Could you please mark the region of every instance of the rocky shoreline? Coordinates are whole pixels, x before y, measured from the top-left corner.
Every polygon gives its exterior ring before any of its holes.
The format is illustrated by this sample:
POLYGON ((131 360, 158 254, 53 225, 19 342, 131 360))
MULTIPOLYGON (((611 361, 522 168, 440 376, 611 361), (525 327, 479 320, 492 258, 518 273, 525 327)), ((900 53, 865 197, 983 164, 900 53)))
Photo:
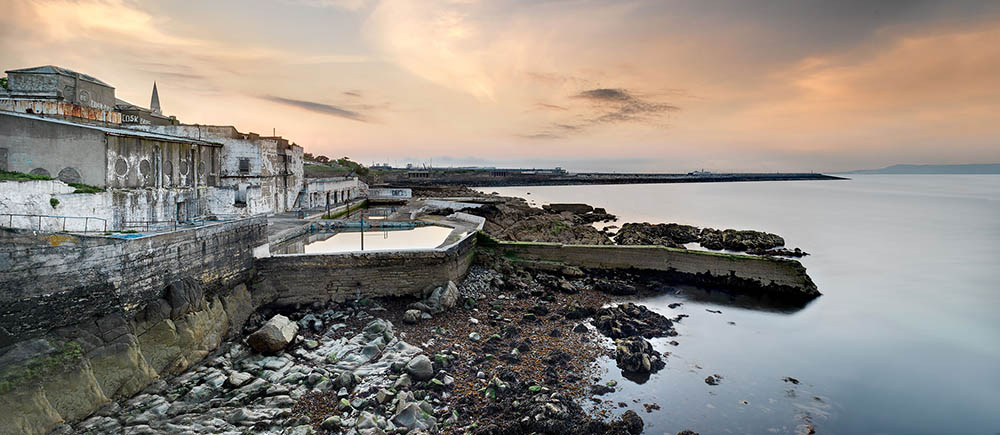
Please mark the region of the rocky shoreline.
POLYGON ((785 248, 785 241, 780 235, 754 230, 747 230, 703 228, 675 223, 624 223, 619 226, 606 226, 600 230, 591 224, 616 222, 618 218, 604 209, 578 203, 547 204, 539 208, 533 207, 522 198, 487 195, 467 187, 445 186, 438 188, 419 188, 413 193, 418 196, 437 196, 486 197, 499 201, 477 208, 470 208, 461 211, 487 218, 486 232, 500 240, 550 242, 595 245, 658 245, 682 249, 689 243, 698 243, 701 247, 711 250, 736 252, 762 256, 800 257, 810 255, 799 248, 785 248))
POLYGON ((676 335, 672 320, 601 290, 616 287, 612 282, 578 273, 561 275, 517 269, 500 259, 486 258, 476 264, 460 284, 443 286, 422 299, 393 298, 357 301, 278 312, 264 306, 253 315, 244 331, 245 339, 224 344, 196 366, 173 378, 157 380, 131 399, 110 404, 72 427, 63 426, 60 433, 254 433, 279 434, 342 433, 475 433, 480 434, 571 433, 641 434, 644 422, 633 410, 614 420, 584 409, 615 387, 601 384, 596 359, 604 354, 616 359, 624 371, 646 373, 662 368, 665 356, 653 350, 647 338, 676 335), (422 314, 415 322, 406 315, 415 308, 422 314))
MULTIPOLYGON (((668 318, 633 302, 637 297, 671 291, 669 273, 585 270, 567 265, 549 270, 518 263, 488 249, 479 251, 465 278, 457 283, 450 282, 419 295, 300 306, 263 306, 253 313, 236 340, 225 342, 199 363, 177 376, 156 380, 133 397, 109 404, 81 422, 61 426, 55 433, 175 433, 348 434, 437 433, 508 434, 535 433, 642 434, 645 423, 635 411, 611 412, 626 405, 602 397, 617 390, 617 384, 602 382, 601 360, 612 360, 628 379, 644 379, 664 368, 671 353, 653 347, 651 339, 677 336, 674 326, 687 315, 668 318)), ((674 224, 624 224, 615 237, 592 224, 617 219, 604 210, 579 203, 534 208, 522 199, 491 196, 498 200, 480 208, 462 210, 486 217, 486 232, 499 239, 585 244, 657 244, 674 247, 697 241, 708 248, 777 251, 785 242, 770 233, 721 231, 674 224)), ((416 194, 485 196, 465 187, 416 194)), ((658 403, 642 403, 647 414, 661 408, 658 403)), ((717 385, 723 377, 713 374, 705 383, 717 385)))

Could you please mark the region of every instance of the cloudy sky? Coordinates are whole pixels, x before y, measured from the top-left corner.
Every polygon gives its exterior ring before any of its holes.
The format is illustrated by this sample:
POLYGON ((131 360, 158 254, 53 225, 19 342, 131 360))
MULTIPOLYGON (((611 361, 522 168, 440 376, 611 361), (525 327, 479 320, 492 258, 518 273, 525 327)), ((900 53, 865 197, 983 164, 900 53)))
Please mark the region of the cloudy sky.
POLYGON ((436 165, 561 166, 574 170, 683 171, 694 169, 764 171, 825 171, 885 166, 896 163, 1000 163, 1000 2, 825 0, 254 0, 175 1, 131 0, 0 0, 0 69, 54 64, 94 75, 116 87, 117 97, 146 106, 153 80, 157 82, 163 110, 187 123, 232 124, 242 131, 282 134, 316 154, 347 156, 364 162, 429 163, 436 165))

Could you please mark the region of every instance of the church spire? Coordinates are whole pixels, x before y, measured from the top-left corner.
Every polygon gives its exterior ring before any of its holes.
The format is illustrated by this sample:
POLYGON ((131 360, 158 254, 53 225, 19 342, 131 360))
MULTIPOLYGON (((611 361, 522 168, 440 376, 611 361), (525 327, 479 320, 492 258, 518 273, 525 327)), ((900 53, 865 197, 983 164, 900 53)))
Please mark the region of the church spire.
POLYGON ((154 82, 150 105, 150 110, 154 113, 158 114, 162 114, 155 80, 154 82))

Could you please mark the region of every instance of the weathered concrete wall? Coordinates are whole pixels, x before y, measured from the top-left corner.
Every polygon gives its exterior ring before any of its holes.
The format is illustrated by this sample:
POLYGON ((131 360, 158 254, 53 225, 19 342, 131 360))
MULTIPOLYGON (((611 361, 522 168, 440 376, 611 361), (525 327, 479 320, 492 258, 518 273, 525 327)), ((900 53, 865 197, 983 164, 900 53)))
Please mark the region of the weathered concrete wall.
POLYGON ((0 229, 0 347, 41 334, 53 328, 81 323, 87 319, 114 313, 132 314, 160 296, 168 283, 184 277, 192 277, 209 289, 228 286, 246 280, 253 263, 252 249, 266 243, 266 217, 256 217, 186 230, 131 239, 96 236, 80 236, 65 234, 43 234, 22 230, 0 229))
POLYGON ((198 186, 215 186, 218 175, 219 159, 221 152, 215 147, 137 137, 107 136, 107 180, 103 184, 111 188, 193 187, 198 186))
POLYGON ((0 98, 0 110, 22 113, 28 113, 42 115, 80 122, 99 124, 120 124, 122 120, 122 114, 118 112, 83 106, 64 101, 8 98, 0 98))
POLYGON ((748 293, 768 294, 791 300, 810 300, 820 295, 815 285, 806 273, 805 268, 797 261, 793 260, 669 248, 660 246, 615 246, 565 245, 548 243, 498 242, 490 241, 491 248, 499 250, 504 256, 515 261, 553 262, 593 269, 635 269, 657 271, 674 274, 677 279, 688 283, 718 286, 748 293))
POLYGON ((131 129, 215 142, 223 144, 218 159, 218 186, 224 190, 215 193, 208 200, 213 213, 245 215, 254 215, 264 213, 278 213, 292 209, 303 186, 302 148, 288 144, 287 140, 277 137, 263 137, 254 133, 241 133, 231 126, 193 125, 134 125, 131 129), (248 162, 248 170, 240 171, 240 160, 248 162))
MULTIPOLYGON (((74 218, 65 219, 57 217, 39 219, 35 217, 0 217, 0 227, 30 229, 51 232, 61 231, 78 232, 86 231, 123 230, 122 222, 126 222, 131 229, 144 230, 143 226, 136 222, 171 221, 178 219, 178 208, 182 209, 180 214, 191 217, 211 211, 206 200, 216 193, 219 189, 208 187, 199 188, 200 192, 187 188, 118 189, 91 194, 73 193, 75 189, 58 180, 34 180, 30 181, 0 181, 0 214, 7 213, 35 215, 99 218, 89 220, 74 218), (55 199, 59 202, 53 207, 51 199, 55 199)), ((162 223, 161 228, 170 224, 162 223)))
POLYGON ((361 196, 363 187, 365 184, 356 177, 340 177, 336 178, 318 178, 306 179, 303 191, 304 195, 300 198, 296 206, 304 208, 324 208, 329 205, 331 207, 345 203, 361 196))
POLYGON ((239 333, 255 307, 245 284, 253 267, 252 249, 266 242, 266 218, 258 217, 182 231, 131 239, 50 234, 19 230, 0 230, 0 407, 7 413, 0 420, 0 434, 44 434, 64 422, 84 418, 110 400, 134 395, 158 376, 180 373, 218 347, 224 338, 239 333))
POLYGON ((109 111, 114 110, 115 100, 115 92, 113 87, 92 80, 82 75, 78 77, 62 74, 25 72, 17 72, 11 71, 9 75, 9 85, 11 92, 43 95, 48 94, 74 104, 109 111))
POLYGON ((362 252, 335 254, 288 254, 256 259, 255 266, 259 274, 264 280, 253 293, 254 302, 258 305, 273 303, 280 305, 290 305, 353 299, 358 296, 367 297, 394 296, 419 293, 431 287, 440 285, 450 280, 457 282, 464 276, 473 260, 476 236, 471 234, 455 244, 441 249, 362 252))
POLYGON ((101 186, 105 185, 105 134, 98 130, 51 122, 44 122, 28 117, 8 115, 0 112, 0 147, 7 150, 7 170, 26 173, 39 173, 53 177, 74 172, 78 174, 79 180, 66 180, 101 186))

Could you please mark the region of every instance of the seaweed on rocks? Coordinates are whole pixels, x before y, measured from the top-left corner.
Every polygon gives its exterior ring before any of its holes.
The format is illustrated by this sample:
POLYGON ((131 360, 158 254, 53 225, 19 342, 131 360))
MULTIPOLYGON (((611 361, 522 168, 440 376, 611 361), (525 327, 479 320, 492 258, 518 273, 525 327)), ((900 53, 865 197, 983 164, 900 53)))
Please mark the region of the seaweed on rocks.
POLYGON ((651 338, 677 335, 671 320, 643 306, 632 303, 626 303, 615 306, 602 308, 594 315, 593 324, 600 332, 612 339, 626 338, 636 336, 651 338))

